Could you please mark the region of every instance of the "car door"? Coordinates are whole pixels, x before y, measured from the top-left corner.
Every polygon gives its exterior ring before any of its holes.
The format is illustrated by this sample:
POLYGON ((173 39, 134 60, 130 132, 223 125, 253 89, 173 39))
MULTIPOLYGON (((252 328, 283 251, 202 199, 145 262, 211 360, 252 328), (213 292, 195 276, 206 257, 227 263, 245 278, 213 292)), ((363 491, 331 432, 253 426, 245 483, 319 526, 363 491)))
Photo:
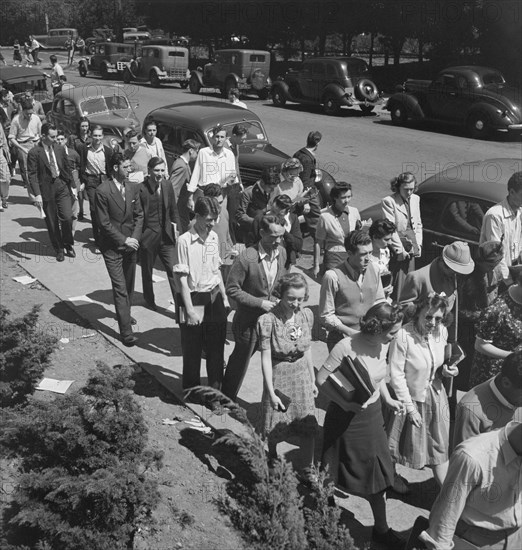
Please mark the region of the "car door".
POLYGON ((457 86, 457 79, 454 74, 446 73, 439 76, 429 87, 427 101, 430 111, 431 117, 444 120, 450 120, 458 108, 461 101, 459 97, 459 90, 457 86))
POLYGON ((313 77, 314 79, 314 73, 317 74, 316 63, 312 62, 308 62, 303 66, 302 70, 299 75, 299 89, 301 94, 303 98, 307 100, 311 100, 315 97, 314 86, 313 77))

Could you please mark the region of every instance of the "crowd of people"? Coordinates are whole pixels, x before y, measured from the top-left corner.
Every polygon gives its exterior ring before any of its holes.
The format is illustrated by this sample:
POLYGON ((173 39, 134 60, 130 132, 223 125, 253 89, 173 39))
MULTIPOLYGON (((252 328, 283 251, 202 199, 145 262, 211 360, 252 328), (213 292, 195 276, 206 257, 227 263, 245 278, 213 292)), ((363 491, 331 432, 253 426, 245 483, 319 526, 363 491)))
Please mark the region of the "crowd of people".
POLYGON ((31 98, 25 98, 6 135, 0 133, 2 204, 7 207, 10 172, 9 146, 15 147, 23 181, 34 204, 42 211, 58 263, 74 255, 74 224, 85 217, 83 202, 88 199, 95 251, 102 254, 112 285, 121 341, 128 347, 138 342, 131 313, 136 265, 141 265, 145 306, 157 312, 151 274, 158 255, 168 277, 181 333, 183 390, 201 385, 201 359, 206 358, 207 384, 236 401, 252 356, 259 349, 264 380, 260 429, 268 444, 269 458, 276 456, 278 443, 290 436, 299 435, 302 466, 307 467, 320 459, 340 488, 368 498, 374 517, 373 539, 391 549, 403 547, 404 541, 387 524, 386 491, 408 492, 407 484, 396 472, 396 463, 415 469, 431 468, 441 491, 431 513, 429 528, 421 535, 428 549, 449 550, 455 534, 481 547, 514 549, 522 546, 521 492, 522 468, 521 427, 513 421, 522 399, 522 171, 510 176, 506 199, 483 214, 478 250, 473 256, 467 242, 456 241, 443 247, 440 256, 416 270, 423 251, 422 221, 414 174, 404 172, 391 181, 391 194, 381 200, 381 218, 365 221, 351 204, 352 184, 338 181, 330 191, 330 205, 322 209, 317 184, 321 177, 316 158, 321 132, 310 132, 305 146, 280 166, 266 168, 253 186, 243 187, 238 161, 246 129, 239 123, 229 136, 223 127, 213 128, 210 147, 188 139, 170 170, 153 120, 145 124, 143 137, 134 128, 125 133, 126 144, 117 150, 104 145, 103 129, 82 118, 76 135, 70 136, 36 116, 31 98), (311 344, 314 337, 314 315, 308 306, 308 279, 294 267, 303 247, 302 222, 314 241, 312 277, 318 277, 321 284, 318 314, 330 355, 315 373, 311 344), (324 424, 322 455, 314 456, 318 427, 315 398, 343 373, 346 364, 363 368, 367 394, 362 400, 357 385, 343 383, 344 397, 330 399, 324 424), (451 381, 460 371, 450 358, 458 342, 471 360, 471 378, 463 383, 467 393, 456 407, 454 434, 450 442, 451 381), (226 364, 224 358, 228 314, 235 309, 232 325, 235 346, 226 364), (483 493, 496 483, 502 495, 494 503, 483 493))

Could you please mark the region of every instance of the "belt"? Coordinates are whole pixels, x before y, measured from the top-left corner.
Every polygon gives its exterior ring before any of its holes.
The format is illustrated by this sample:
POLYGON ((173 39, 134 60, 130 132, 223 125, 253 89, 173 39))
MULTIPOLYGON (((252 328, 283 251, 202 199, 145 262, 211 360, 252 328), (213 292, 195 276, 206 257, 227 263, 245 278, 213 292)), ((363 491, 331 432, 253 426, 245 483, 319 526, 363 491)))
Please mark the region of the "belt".
POLYGON ((293 363, 304 357, 304 353, 299 353, 289 356, 282 356, 272 355, 272 360, 276 362, 288 362, 293 363))

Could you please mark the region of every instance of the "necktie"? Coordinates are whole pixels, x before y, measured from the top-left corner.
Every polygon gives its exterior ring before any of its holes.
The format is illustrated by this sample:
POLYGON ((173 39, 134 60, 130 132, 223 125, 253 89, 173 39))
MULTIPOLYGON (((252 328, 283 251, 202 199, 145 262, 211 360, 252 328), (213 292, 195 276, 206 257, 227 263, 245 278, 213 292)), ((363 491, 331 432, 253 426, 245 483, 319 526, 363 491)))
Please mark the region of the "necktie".
POLYGON ((57 167, 52 147, 48 147, 49 156, 49 160, 51 171, 52 178, 55 179, 59 176, 58 167, 57 167))

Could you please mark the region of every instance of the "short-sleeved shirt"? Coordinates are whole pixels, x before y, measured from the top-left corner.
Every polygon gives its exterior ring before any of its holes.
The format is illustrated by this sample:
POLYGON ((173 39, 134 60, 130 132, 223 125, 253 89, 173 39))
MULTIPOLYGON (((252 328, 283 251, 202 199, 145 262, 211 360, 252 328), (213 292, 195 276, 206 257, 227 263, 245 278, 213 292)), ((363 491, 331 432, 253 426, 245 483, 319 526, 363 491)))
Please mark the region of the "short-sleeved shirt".
POLYGON ((356 228, 361 219, 359 212, 355 207, 348 206, 346 210, 340 213, 336 212, 331 205, 321 211, 316 231, 316 238, 325 250, 331 250, 335 247, 341 247, 344 251, 344 241, 347 235, 356 228))
POLYGON ((208 292, 215 288, 220 282, 220 271, 221 261, 219 253, 219 240, 217 234, 212 230, 204 242, 193 227, 179 237, 176 246, 176 263, 173 269, 175 273, 188 276, 188 285, 191 292, 208 292))
POLYGON ((230 175, 237 175, 236 168, 236 161, 232 151, 224 147, 219 154, 214 151, 212 147, 205 147, 199 151, 189 184, 186 186, 189 192, 195 192, 198 186, 202 187, 214 182, 221 186, 230 175))
POLYGON ((51 84, 53 88, 61 86, 62 82, 60 78, 64 76, 64 72, 63 69, 59 63, 55 63, 53 66, 51 73, 51 84))
POLYGON ((16 115, 13 119, 10 127, 9 138, 13 138, 20 144, 35 142, 39 140, 41 133, 41 128, 42 124, 40 119, 37 115, 33 114, 27 119, 21 115, 16 115))

